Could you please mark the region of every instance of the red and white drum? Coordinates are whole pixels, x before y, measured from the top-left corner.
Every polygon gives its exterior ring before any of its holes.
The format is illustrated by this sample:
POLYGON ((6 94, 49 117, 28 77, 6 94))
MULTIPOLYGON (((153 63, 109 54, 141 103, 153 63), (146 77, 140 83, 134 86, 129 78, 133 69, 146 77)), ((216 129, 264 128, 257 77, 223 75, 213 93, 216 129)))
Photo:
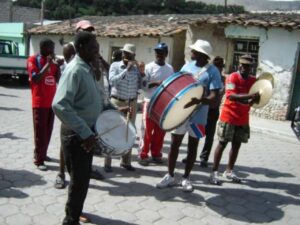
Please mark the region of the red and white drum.
POLYGON ((203 88, 198 81, 192 74, 184 72, 179 72, 174 74, 167 79, 157 88, 152 97, 149 104, 148 110, 148 114, 162 129, 167 131, 175 128, 182 124, 193 112, 197 106, 197 104, 187 108, 183 107, 194 97, 198 98, 202 97, 203 92, 203 88))

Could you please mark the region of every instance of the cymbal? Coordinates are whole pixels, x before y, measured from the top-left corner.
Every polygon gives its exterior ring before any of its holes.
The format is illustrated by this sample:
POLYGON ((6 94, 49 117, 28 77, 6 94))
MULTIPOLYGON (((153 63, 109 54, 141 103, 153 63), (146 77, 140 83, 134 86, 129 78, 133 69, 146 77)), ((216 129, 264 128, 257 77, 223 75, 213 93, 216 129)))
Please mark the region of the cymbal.
POLYGON ((258 80, 254 83, 249 92, 249 94, 255 94, 253 93, 259 92, 260 94, 260 98, 259 103, 256 104, 256 103, 251 106, 254 108, 261 108, 266 105, 269 101, 272 95, 273 89, 272 83, 268 80, 263 79, 259 80, 258 80))
POLYGON ((263 72, 263 73, 259 75, 258 80, 265 79, 265 80, 269 80, 271 83, 273 88, 274 88, 274 84, 275 82, 274 78, 272 74, 268 72, 263 72))

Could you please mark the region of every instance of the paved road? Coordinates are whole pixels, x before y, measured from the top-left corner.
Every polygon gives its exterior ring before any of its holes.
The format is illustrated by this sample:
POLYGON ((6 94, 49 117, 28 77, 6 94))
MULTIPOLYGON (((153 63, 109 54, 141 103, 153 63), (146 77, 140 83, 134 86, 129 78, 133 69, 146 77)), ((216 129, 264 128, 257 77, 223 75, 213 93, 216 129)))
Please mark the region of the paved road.
MULTIPOLYGON (((232 224, 299 224, 300 218, 300 152, 299 142, 291 140, 283 140, 262 134, 252 133, 250 143, 242 146, 236 168, 239 174, 244 180, 243 184, 234 184, 226 182, 220 187, 212 186, 207 183, 210 169, 201 169, 197 162, 192 177, 196 190, 192 193, 183 193, 180 187, 170 189, 158 190, 154 186, 166 172, 166 162, 161 166, 152 165, 147 167, 142 167, 136 163, 136 149, 134 149, 134 165, 139 169, 134 173, 125 171, 118 166, 119 160, 113 159, 114 173, 107 175, 104 181, 91 180, 90 187, 84 210, 93 220, 94 224, 129 224, 144 225, 209 224, 213 225, 232 224)), ((30 104, 30 90, 26 87, 9 82, 0 81, 0 224, 20 225, 49 225, 60 224, 63 217, 67 190, 57 190, 52 187, 58 168, 59 140, 59 123, 56 119, 55 127, 49 150, 49 156, 55 160, 48 164, 50 169, 46 172, 38 171, 32 164, 33 139, 32 118, 30 104)), ((103 158, 95 157, 94 163, 102 172, 103 158)), ((179 180, 183 172, 183 163, 178 163, 177 176, 179 180)), ((166 157, 171 138, 167 135, 164 147, 166 157)), ((180 159, 185 156, 186 139, 180 152, 180 159)), ((224 169, 228 151, 226 151, 223 158, 221 168, 224 169)))

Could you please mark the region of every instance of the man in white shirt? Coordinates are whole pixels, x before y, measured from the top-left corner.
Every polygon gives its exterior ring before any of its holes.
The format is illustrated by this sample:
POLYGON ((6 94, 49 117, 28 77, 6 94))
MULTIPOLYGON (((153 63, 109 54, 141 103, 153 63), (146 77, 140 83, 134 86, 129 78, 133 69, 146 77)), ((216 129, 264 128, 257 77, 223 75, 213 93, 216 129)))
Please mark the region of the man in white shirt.
POLYGON ((152 158, 155 163, 162 163, 162 149, 165 132, 148 116, 147 110, 150 100, 157 87, 166 79, 174 73, 173 67, 164 61, 168 54, 168 46, 164 43, 159 43, 154 47, 155 53, 155 61, 152 62, 146 65, 145 70, 145 77, 142 85, 145 92, 144 104, 143 109, 143 124, 145 128, 143 135, 143 140, 140 140, 144 143, 141 145, 141 151, 139 155, 140 159, 139 164, 146 166, 150 163, 148 153, 150 149, 152 158))

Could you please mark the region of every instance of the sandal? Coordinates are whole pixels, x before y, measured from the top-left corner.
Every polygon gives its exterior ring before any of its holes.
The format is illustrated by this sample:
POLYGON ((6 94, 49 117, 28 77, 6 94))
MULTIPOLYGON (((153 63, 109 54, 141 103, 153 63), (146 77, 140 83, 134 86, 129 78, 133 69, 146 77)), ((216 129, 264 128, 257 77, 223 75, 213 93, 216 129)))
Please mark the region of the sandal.
POLYGON ((65 186, 65 178, 59 174, 56 176, 56 178, 54 186, 56 189, 63 189, 65 186))
POLYGON ((81 214, 79 218, 79 221, 83 223, 91 223, 91 219, 83 214, 81 214))

